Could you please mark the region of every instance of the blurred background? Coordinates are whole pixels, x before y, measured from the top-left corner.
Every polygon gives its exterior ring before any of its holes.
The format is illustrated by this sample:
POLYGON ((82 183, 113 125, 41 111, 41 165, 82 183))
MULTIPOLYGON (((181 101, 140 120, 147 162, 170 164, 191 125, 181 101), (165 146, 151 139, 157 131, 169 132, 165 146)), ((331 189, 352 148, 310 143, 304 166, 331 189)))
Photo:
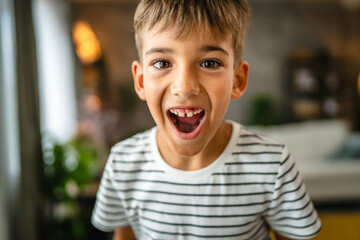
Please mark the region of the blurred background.
MULTIPOLYGON (((130 67, 133 60, 137 59, 132 20, 138 0, 0 0, 0 239, 108 239, 112 235, 95 230, 89 222, 98 184, 110 147, 115 143, 135 133, 153 127, 154 123, 144 102, 139 101, 134 92, 130 67)), ((231 103, 226 117, 286 143, 297 162, 309 192, 318 210, 323 223, 323 230, 316 239, 360 239, 360 0, 249 0, 252 10, 252 19, 245 47, 244 59, 251 64, 248 91, 240 100, 231 103)))

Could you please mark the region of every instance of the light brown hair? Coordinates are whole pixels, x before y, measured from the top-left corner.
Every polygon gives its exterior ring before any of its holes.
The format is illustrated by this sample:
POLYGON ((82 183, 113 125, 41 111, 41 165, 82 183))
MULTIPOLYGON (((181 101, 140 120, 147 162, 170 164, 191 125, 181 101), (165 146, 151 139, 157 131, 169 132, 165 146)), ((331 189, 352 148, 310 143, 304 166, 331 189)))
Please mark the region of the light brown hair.
POLYGON ((250 15, 250 8, 246 0, 142 0, 138 6, 134 18, 135 36, 136 44, 141 60, 142 42, 142 35, 145 30, 150 30, 158 23, 162 24, 160 31, 165 31, 176 25, 178 38, 184 38, 190 35, 195 28, 200 29, 210 29, 215 36, 224 37, 228 34, 232 34, 233 43, 233 47, 235 55, 235 64, 242 60, 243 47, 250 15))

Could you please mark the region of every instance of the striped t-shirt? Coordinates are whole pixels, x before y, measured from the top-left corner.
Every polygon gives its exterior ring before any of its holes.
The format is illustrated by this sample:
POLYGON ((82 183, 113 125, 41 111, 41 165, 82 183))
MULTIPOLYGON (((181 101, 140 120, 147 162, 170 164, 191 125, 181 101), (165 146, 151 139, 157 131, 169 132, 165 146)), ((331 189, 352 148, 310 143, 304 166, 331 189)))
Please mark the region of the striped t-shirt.
POLYGON ((294 162, 284 146, 273 140, 251 132, 239 124, 231 122, 233 126, 232 136, 223 153, 210 165, 202 169, 194 171, 184 171, 173 168, 164 161, 159 152, 156 141, 156 127, 127 139, 115 145, 112 149, 102 177, 92 218, 93 225, 102 231, 111 231, 121 227, 130 225, 138 239, 269 239, 269 227, 285 236, 296 239, 306 239, 312 237, 320 231, 321 225, 316 211, 307 193, 303 182, 294 162))

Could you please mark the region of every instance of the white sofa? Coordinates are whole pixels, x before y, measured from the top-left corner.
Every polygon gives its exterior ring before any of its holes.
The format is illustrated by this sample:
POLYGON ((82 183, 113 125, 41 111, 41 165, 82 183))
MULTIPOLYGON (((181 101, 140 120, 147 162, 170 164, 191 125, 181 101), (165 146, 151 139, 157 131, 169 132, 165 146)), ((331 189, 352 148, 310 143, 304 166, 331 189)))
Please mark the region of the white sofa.
POLYGON ((309 193, 314 201, 322 202, 339 201, 349 201, 360 200, 360 159, 342 158, 336 158, 334 157, 344 146, 350 135, 346 122, 341 120, 325 120, 323 121, 314 121, 267 127, 254 126, 249 128, 255 131, 278 140, 286 144, 291 154, 297 163, 304 180, 309 193))

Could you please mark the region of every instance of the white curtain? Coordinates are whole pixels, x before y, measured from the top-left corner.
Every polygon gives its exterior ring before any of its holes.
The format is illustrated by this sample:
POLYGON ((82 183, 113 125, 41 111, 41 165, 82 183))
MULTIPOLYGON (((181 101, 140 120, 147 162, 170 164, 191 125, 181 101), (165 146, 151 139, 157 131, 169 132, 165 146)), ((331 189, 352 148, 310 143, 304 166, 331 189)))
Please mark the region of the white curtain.
POLYGON ((19 134, 18 97, 18 91, 16 67, 15 25, 15 18, 13 0, 0 0, 0 239, 9 240, 11 235, 11 226, 16 220, 16 213, 11 212, 16 206, 16 201, 19 196, 20 185, 20 153, 19 134))
POLYGON ((72 48, 70 21, 70 6, 67 1, 51 0, 33 0, 34 20, 37 50, 40 99, 40 103, 41 129, 43 134, 50 136, 60 141, 65 141, 72 137, 76 130, 77 115, 76 106, 75 77, 75 71, 74 56, 72 48))

